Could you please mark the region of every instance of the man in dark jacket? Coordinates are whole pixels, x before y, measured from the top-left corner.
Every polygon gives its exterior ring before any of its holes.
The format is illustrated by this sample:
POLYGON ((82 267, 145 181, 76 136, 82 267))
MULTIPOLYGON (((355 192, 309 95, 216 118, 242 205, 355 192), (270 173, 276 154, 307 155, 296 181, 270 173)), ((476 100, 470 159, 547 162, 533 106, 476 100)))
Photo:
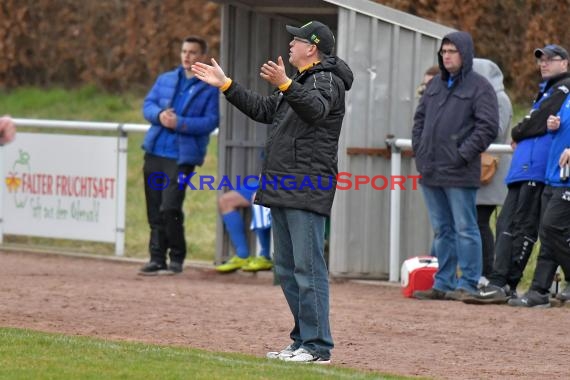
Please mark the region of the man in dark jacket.
POLYGON ((476 193, 480 183, 481 166, 480 153, 486 150, 497 134, 499 121, 497 97, 491 84, 482 76, 472 70, 474 53, 472 37, 466 32, 453 32, 444 37, 438 56, 441 73, 430 81, 415 113, 412 140, 418 170, 422 177, 420 181, 430 220, 435 232, 434 248, 439 264, 432 290, 415 292, 414 297, 421 299, 461 299, 466 295, 476 291, 482 268, 481 240, 477 224, 476 203, 476 193), (458 265, 462 274, 460 278, 456 278, 458 265))
POLYGON ((139 273, 143 275, 174 274, 182 272, 183 265, 186 255, 186 246, 182 207, 185 196, 185 186, 178 186, 178 175, 189 176, 195 167, 203 164, 210 133, 219 125, 219 90, 195 78, 191 70, 192 64, 204 59, 207 49, 206 41, 198 37, 188 37, 183 42, 181 48, 181 66, 174 70, 161 74, 144 100, 143 113, 146 120, 152 124, 146 135, 142 147, 145 152, 143 172, 144 176, 148 223, 150 227, 150 239, 149 243, 150 261, 142 267, 139 273), (171 258, 167 267, 167 252, 171 258))
MULTIPOLYGON (((568 73, 568 52, 559 45, 547 45, 541 49, 535 49, 534 54, 543 79, 529 114, 514 127, 511 132, 514 150, 511 165, 505 181, 508 187, 508 192, 497 221, 495 259, 492 273, 488 276, 489 284, 481 288, 473 298, 467 298, 463 302, 475 304, 505 304, 509 297, 514 295, 532 251, 538 237, 541 212, 544 208, 541 199, 545 187, 547 162, 554 134, 547 132, 547 117, 557 114, 570 91, 570 73, 568 73)), ((563 293, 569 300, 570 294, 563 293)))
POLYGON ((227 77, 217 63, 212 59, 213 66, 198 63, 192 68, 201 80, 221 88, 228 101, 254 120, 273 125, 265 147, 265 158, 255 202, 271 208, 272 223, 275 245, 274 266, 286 299, 294 318, 294 327, 290 335, 293 343, 281 351, 268 353, 268 357, 297 362, 313 362, 328 363, 333 345, 329 322, 329 297, 328 274, 324 257, 324 237, 325 221, 330 212, 336 188, 338 142, 345 110, 345 91, 350 89, 353 79, 352 71, 340 58, 331 55, 335 44, 333 34, 327 26, 317 21, 312 21, 299 28, 287 26, 287 31, 294 37, 290 43, 289 61, 298 71, 291 79, 287 77, 282 58, 278 58, 277 63, 269 61, 261 67, 261 77, 279 89, 270 96, 261 96, 245 89, 227 77))

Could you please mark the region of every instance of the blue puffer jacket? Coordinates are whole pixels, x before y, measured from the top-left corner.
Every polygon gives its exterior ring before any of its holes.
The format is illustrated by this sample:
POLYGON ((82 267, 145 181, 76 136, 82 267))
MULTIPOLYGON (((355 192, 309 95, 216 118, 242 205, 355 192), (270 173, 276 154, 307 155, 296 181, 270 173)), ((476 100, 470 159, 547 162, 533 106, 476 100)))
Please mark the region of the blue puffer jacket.
MULTIPOLYGON (((181 110, 176 110, 178 123, 175 130, 178 147, 178 165, 202 165, 205 157, 210 134, 219 124, 219 90, 201 81, 192 86, 188 97, 181 110)), ((174 70, 161 74, 144 100, 143 113, 146 120, 150 122, 151 126, 145 137, 142 147, 146 152, 159 155, 155 148, 156 141, 163 127, 159 120, 160 112, 172 106, 175 93, 180 75, 184 75, 184 70, 181 66, 174 70)))

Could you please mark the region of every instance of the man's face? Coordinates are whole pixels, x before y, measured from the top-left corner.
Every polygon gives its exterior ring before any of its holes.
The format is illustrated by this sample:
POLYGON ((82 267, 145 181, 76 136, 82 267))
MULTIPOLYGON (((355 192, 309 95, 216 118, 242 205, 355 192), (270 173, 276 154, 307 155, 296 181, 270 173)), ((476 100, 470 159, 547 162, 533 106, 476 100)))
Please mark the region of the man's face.
POLYGON ((181 63, 183 67, 186 71, 190 71, 192 65, 196 63, 204 60, 204 55, 199 44, 195 42, 184 42, 182 46, 181 53, 181 63))
POLYGON ((294 67, 299 68, 303 66, 306 58, 309 52, 315 46, 309 41, 303 39, 299 37, 293 37, 289 45, 290 46, 289 57, 289 61, 294 67))
POLYGON ((545 53, 538 60, 537 58, 537 63, 539 66, 541 73, 543 79, 546 80, 553 77, 563 73, 567 72, 568 66, 568 60, 563 59, 559 56, 548 57, 545 53))
POLYGON ((442 45, 440 52, 441 57, 442 55, 443 64, 446 70, 452 74, 457 74, 460 70, 462 66, 462 59, 460 54, 458 50, 454 44, 450 43, 447 43, 442 45))

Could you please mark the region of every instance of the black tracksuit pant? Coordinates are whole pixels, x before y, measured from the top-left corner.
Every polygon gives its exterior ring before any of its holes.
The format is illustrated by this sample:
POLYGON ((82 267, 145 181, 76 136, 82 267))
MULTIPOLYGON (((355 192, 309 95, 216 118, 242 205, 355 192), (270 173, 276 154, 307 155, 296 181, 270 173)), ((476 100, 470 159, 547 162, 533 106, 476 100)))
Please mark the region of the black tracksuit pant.
POLYGON ((546 186, 542 196, 542 201, 544 209, 544 213, 541 220, 539 237, 541 241, 541 247, 532 283, 530 289, 538 291, 543 294, 548 293, 553 281, 558 266, 561 266, 567 282, 570 271, 570 187, 556 187, 546 186))
POLYGON ((491 284, 502 287, 508 284, 514 291, 520 281, 537 239, 539 224, 541 217, 541 200, 544 187, 543 183, 532 181, 525 181, 509 184, 508 193, 498 218, 496 228, 495 259, 492 272, 488 277, 491 284))
POLYGON ((186 176, 193 172, 195 167, 191 165, 178 165, 176 160, 145 154, 143 170, 148 223, 150 227, 150 233, 149 246, 150 260, 162 265, 166 265, 167 252, 171 262, 183 263, 186 256, 186 245, 184 227, 184 216, 182 208, 185 196, 186 186, 179 186, 178 181, 179 174, 186 176))

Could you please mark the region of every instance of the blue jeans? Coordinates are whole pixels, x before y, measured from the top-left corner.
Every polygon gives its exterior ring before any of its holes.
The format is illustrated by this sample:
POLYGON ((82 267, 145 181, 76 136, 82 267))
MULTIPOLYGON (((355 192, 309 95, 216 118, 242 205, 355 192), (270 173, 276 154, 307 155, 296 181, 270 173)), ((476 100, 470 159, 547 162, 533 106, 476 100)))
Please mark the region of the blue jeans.
POLYGON ((331 350, 334 346, 330 330, 329 315, 329 291, 328 272, 324 255, 324 239, 326 216, 307 211, 289 208, 271 207, 272 224, 274 243, 274 267, 286 299, 294 319, 294 329, 289 333, 295 347, 301 347, 322 358, 329 359, 331 350))
POLYGON ((475 293, 482 270, 482 250, 481 239, 477 223, 476 200, 477 188, 443 187, 435 187, 422 185, 421 187, 431 223, 434 230, 434 247, 439 266, 435 276, 434 288, 441 291, 452 291, 456 289, 462 289, 475 293), (458 264, 461 271, 461 277, 457 280, 457 268, 458 264))

